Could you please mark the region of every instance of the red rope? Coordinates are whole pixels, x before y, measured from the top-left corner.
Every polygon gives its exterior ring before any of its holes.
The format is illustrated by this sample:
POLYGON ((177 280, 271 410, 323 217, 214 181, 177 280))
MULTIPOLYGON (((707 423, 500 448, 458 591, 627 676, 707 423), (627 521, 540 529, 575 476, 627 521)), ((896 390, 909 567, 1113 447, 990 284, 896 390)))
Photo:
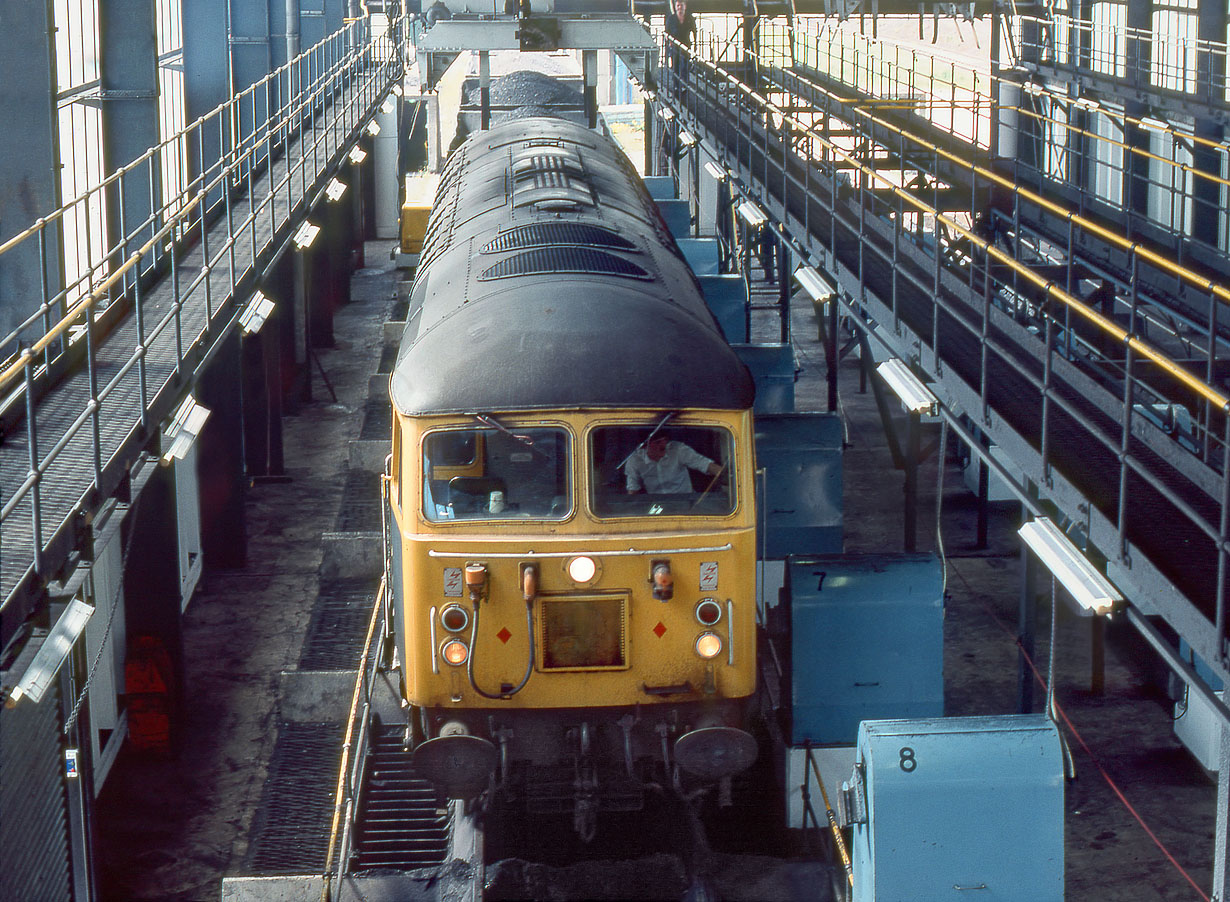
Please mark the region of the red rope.
MULTIPOLYGON (((1142 817, 1108 773, 1098 758, 1085 741, 1058 702, 1054 701, 1054 707, 1068 729, 1095 766, 1115 794, 1170 863, 1196 891, 1203 902, 1210 902, 1210 898, 1177 860, 1151 828, 1147 825, 1142 817)), ((993 610, 985 602, 979 601, 996 623, 1013 641, 1024 658, 1038 683, 1045 689, 1046 683, 1031 657, 1025 650, 1020 641, 993 610)))

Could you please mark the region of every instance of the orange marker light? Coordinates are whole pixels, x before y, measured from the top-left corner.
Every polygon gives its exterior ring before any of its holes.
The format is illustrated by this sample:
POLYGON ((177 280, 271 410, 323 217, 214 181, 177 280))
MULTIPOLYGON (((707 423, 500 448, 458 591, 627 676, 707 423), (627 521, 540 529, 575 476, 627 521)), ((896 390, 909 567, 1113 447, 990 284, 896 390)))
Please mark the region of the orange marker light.
POLYGON ((451 639, 444 644, 441 650, 441 654, 444 660, 450 665, 457 666, 464 664, 468 656, 468 649, 465 643, 458 639, 451 639))
POLYGON ((695 645, 695 649, 698 655, 707 660, 717 657, 722 652, 722 640, 716 633, 707 632, 700 635, 697 639, 695 645))

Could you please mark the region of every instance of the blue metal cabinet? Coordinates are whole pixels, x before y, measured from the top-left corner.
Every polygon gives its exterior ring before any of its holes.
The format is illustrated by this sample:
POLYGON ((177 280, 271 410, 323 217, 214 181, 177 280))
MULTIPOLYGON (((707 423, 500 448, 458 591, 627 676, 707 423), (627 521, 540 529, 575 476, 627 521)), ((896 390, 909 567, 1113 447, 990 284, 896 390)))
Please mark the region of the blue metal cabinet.
POLYGON ((756 384, 756 396, 753 410, 758 415, 764 413, 788 413, 794 411, 794 387, 796 379, 796 366, 792 344, 786 343, 766 343, 744 344, 733 343, 732 347, 751 373, 756 384))
POLYGON ((769 414, 755 415, 755 435, 757 463, 763 474, 757 481, 762 520, 758 525, 758 555, 766 560, 783 559, 791 554, 840 552, 842 548, 842 430, 838 415, 825 413, 769 414))
POLYGON ((1056 726, 1043 715, 998 716, 864 722, 859 729, 855 776, 843 794, 843 809, 857 812, 852 849, 856 902, 929 902, 933 900, 1005 902, 1045 902, 1064 899, 1063 754, 1056 726))
POLYGON ((943 610, 941 562, 933 554, 794 556, 787 561, 784 595, 788 605, 791 647, 792 744, 854 744, 860 721, 871 719, 938 716, 943 714, 943 610))
POLYGON ((747 321, 748 293, 747 284, 742 275, 736 274, 721 274, 719 275, 699 275, 698 279, 707 305, 720 325, 727 341, 733 344, 747 342, 747 321))
POLYGON ((655 200, 667 200, 676 198, 676 187, 674 177, 666 175, 664 176, 645 176, 642 180, 650 196, 655 200))
POLYGON ((677 244, 687 263, 697 277, 711 276, 719 273, 720 261, 720 251, 718 239, 710 237, 677 237, 677 244))
POLYGON ((677 239, 690 237, 691 231, 689 203, 686 199, 658 199, 657 203, 661 214, 666 225, 672 236, 677 239))

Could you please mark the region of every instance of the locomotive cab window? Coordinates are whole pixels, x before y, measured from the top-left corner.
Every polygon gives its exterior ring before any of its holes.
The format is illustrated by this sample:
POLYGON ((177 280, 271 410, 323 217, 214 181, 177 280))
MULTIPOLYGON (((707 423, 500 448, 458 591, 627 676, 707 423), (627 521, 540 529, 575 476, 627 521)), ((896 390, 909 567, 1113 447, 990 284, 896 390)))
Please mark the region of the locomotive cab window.
POLYGON ((652 425, 601 427, 592 432, 590 442, 592 502, 594 513, 604 517, 634 517, 672 515, 699 516, 727 516, 733 512, 735 501, 733 473, 734 456, 732 435, 725 429, 708 427, 668 427, 655 431, 652 425))
POLYGON ((572 508, 569 484, 569 440, 564 429, 508 427, 507 431, 493 428, 443 430, 429 433, 423 442, 424 514, 429 521, 527 519, 563 519, 572 508))

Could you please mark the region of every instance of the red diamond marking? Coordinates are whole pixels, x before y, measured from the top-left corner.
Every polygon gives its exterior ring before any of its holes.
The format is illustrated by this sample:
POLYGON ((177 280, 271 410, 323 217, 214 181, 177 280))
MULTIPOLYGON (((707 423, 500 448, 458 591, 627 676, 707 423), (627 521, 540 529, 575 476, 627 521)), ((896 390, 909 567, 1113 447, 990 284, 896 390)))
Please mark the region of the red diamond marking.
POLYGON ((658 622, 656 626, 652 630, 660 639, 666 631, 666 627, 662 622, 658 622))
POLYGON ((512 635, 507 628, 502 628, 500 632, 497 635, 501 642, 506 644, 508 642, 512 635))

